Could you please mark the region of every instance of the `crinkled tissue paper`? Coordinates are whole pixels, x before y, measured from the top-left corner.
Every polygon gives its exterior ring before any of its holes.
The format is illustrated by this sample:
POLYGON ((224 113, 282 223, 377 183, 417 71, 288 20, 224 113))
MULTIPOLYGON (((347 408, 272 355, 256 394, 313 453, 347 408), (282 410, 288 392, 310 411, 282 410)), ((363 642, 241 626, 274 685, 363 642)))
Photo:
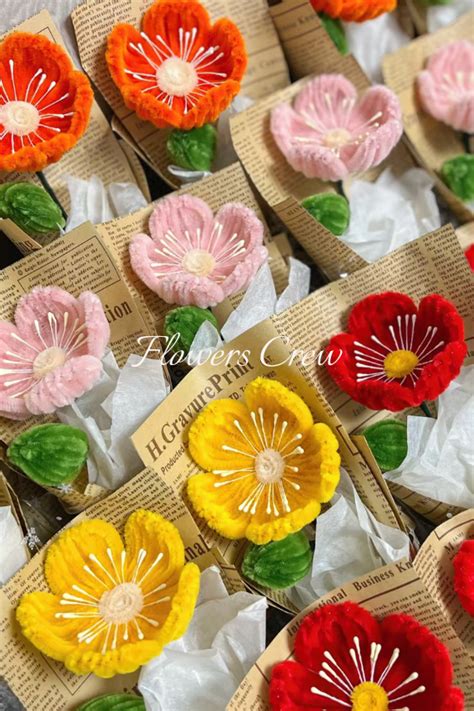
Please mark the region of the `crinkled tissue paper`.
POLYGON ((297 607, 302 609, 318 598, 353 579, 366 574, 384 565, 409 557, 409 537, 402 531, 378 522, 371 512, 366 508, 358 495, 348 474, 341 468, 341 479, 329 509, 317 518, 316 525, 315 548, 312 569, 305 578, 288 591, 290 598, 297 607))
POLYGON ((408 416, 407 421, 408 450, 406 458, 396 470, 384 474, 385 478, 422 495, 449 505, 465 508, 474 507, 474 453, 472 449, 472 443, 474 428, 474 365, 463 367, 459 376, 438 399, 438 414, 436 419, 423 416, 408 416))
POLYGON ((89 481, 110 490, 115 490, 143 468, 141 461, 130 439, 131 436, 164 399, 170 391, 160 360, 144 359, 137 355, 131 355, 122 369, 118 367, 113 354, 110 350, 103 359, 104 372, 101 379, 90 391, 79 398, 71 405, 58 410, 57 415, 60 421, 83 430, 88 435, 90 450, 87 464, 88 468, 89 481))
POLYGON ((449 5, 437 5, 432 6, 427 9, 427 28, 429 33, 432 33, 454 22, 464 14, 473 10, 473 4, 472 0, 452 0, 449 5))
POLYGON ((24 536, 11 510, 11 506, 2 506, 0 509, 0 585, 4 585, 19 569, 28 562, 28 558, 24 542, 24 536))
POLYGON ((166 646, 162 654, 141 668, 138 687, 144 698, 147 711, 223 711, 244 677, 265 649, 266 617, 267 600, 263 597, 245 592, 228 595, 217 567, 213 566, 204 571, 201 576, 201 586, 197 606, 188 630, 182 638, 166 646))
POLYGON ((359 23, 354 22, 344 23, 344 27, 350 50, 372 82, 382 82, 382 58, 387 54, 396 52, 400 48, 410 42, 410 38, 401 28, 395 13, 385 13, 375 19, 359 23))

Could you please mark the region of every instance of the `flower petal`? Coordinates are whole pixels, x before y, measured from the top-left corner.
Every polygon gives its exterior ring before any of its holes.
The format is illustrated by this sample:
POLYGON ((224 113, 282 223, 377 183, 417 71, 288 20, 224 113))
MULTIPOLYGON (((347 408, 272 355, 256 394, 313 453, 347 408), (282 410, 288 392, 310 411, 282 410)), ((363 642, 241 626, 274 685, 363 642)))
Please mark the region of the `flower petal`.
POLYGON ((307 113, 315 118, 319 124, 328 129, 343 127, 346 115, 346 101, 357 97, 357 91, 353 84, 343 74, 321 74, 307 83, 296 97, 294 104, 295 111, 300 114, 307 113))
POLYGON ((389 327, 396 325, 398 316, 412 315, 417 313, 417 307, 413 300, 405 294, 394 292, 386 292, 379 294, 371 294, 357 303, 353 308, 349 317, 348 328, 350 332, 357 340, 369 345, 373 334, 391 348, 396 348, 393 338, 389 343, 390 335, 389 327))
POLYGON ((94 292, 86 291, 79 296, 78 301, 83 308, 84 315, 84 319, 87 329, 87 349, 89 354, 101 359, 104 355, 110 340, 110 328, 100 299, 94 292))
POLYGON ((18 420, 27 419, 31 414, 27 408, 23 396, 12 397, 12 395, 24 392, 32 382, 32 365, 38 351, 22 339, 16 327, 8 321, 0 321, 0 416, 18 420))
POLYGON ((474 540, 465 540, 461 546, 453 561, 454 573, 454 588, 464 608, 470 615, 474 617, 474 540))
POLYGON ((55 595, 45 592, 36 592, 23 595, 16 610, 16 618, 21 627, 23 635, 39 650, 56 661, 64 662, 65 658, 73 651, 76 645, 76 640, 70 624, 64 624, 55 617, 58 610, 58 600, 55 595))
POLYGON ((189 245, 186 236, 187 230, 194 248, 208 242, 208 236, 213 227, 214 219, 212 211, 205 201, 191 195, 184 195, 171 195, 159 201, 152 214, 149 221, 149 227, 152 238, 157 245, 162 248, 162 242, 167 232, 172 232, 183 248, 189 245), (197 236, 200 231, 200 237, 197 236))
POLYGON ((45 377, 38 381, 25 396, 26 406, 31 413, 36 415, 53 413, 59 408, 71 404, 74 400, 90 390, 96 382, 100 379, 103 369, 101 361, 93 356, 86 355, 70 359, 62 366, 48 373, 45 377))
POLYGON ((300 663, 293 661, 286 661, 275 665, 272 670, 269 692, 270 703, 272 711, 304 711, 308 709, 318 709, 322 711, 328 708, 327 700, 311 692, 311 688, 317 686, 320 680, 319 676, 307 669, 300 663))

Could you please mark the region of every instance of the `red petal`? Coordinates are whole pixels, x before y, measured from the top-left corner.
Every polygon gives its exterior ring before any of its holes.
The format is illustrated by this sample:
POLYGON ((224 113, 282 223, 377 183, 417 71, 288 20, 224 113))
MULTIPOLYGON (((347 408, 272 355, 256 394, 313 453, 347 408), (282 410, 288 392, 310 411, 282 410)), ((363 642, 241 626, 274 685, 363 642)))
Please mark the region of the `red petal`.
POLYGON ((389 330, 389 326, 396 326, 398 315, 417 314, 417 308, 411 298, 404 294, 396 292, 385 292, 371 295, 358 302, 352 310, 349 318, 348 329, 353 336, 367 345, 371 345, 371 334, 376 336, 390 347, 394 345, 389 330))
POLYGON ((468 540, 463 543, 453 561, 454 571, 454 588, 459 597, 461 603, 467 612, 474 617, 474 540, 468 540))
POLYGON ((319 677, 297 662, 287 661, 276 665, 272 671, 269 694, 272 711, 303 711, 307 709, 327 709, 327 701, 311 692, 311 688, 319 683, 319 677))

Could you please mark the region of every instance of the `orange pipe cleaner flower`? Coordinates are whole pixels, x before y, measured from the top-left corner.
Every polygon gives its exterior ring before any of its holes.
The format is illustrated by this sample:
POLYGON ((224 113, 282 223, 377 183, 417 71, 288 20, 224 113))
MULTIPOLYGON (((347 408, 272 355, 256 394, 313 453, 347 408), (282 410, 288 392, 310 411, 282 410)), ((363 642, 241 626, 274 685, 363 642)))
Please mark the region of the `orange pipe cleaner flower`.
POLYGON ((247 64, 247 57, 244 41, 236 25, 227 19, 220 19, 212 26, 207 11, 195 0, 157 0, 144 15, 141 33, 129 24, 117 24, 109 36, 106 58, 112 78, 119 89, 127 107, 136 112, 138 116, 160 128, 171 126, 186 130, 215 121, 238 93, 247 64))
POLYGON ((310 0, 315 11, 319 13, 324 13, 333 18, 351 22, 361 22, 373 19, 384 13, 393 11, 397 6, 397 0, 310 0))
POLYGON ((83 73, 74 70, 72 63, 63 49, 43 36, 29 33, 13 32, 0 45, 0 171, 35 172, 60 159, 64 153, 73 147, 86 130, 93 98, 93 94, 89 81, 83 73))

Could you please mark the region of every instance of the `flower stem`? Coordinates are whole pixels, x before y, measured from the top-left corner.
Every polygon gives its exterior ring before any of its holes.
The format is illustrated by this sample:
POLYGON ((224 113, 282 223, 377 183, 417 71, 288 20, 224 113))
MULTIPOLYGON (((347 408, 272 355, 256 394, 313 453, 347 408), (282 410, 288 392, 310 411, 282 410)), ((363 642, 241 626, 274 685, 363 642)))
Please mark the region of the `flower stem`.
POLYGON ((431 418, 432 416, 432 414, 426 402, 424 401, 420 404, 420 408, 426 416, 431 418))
POLYGON ((58 206, 60 210, 65 221, 67 222, 68 216, 62 205, 59 200, 55 193, 51 187, 44 174, 42 171, 37 171, 36 175, 40 181, 44 189, 58 206))

